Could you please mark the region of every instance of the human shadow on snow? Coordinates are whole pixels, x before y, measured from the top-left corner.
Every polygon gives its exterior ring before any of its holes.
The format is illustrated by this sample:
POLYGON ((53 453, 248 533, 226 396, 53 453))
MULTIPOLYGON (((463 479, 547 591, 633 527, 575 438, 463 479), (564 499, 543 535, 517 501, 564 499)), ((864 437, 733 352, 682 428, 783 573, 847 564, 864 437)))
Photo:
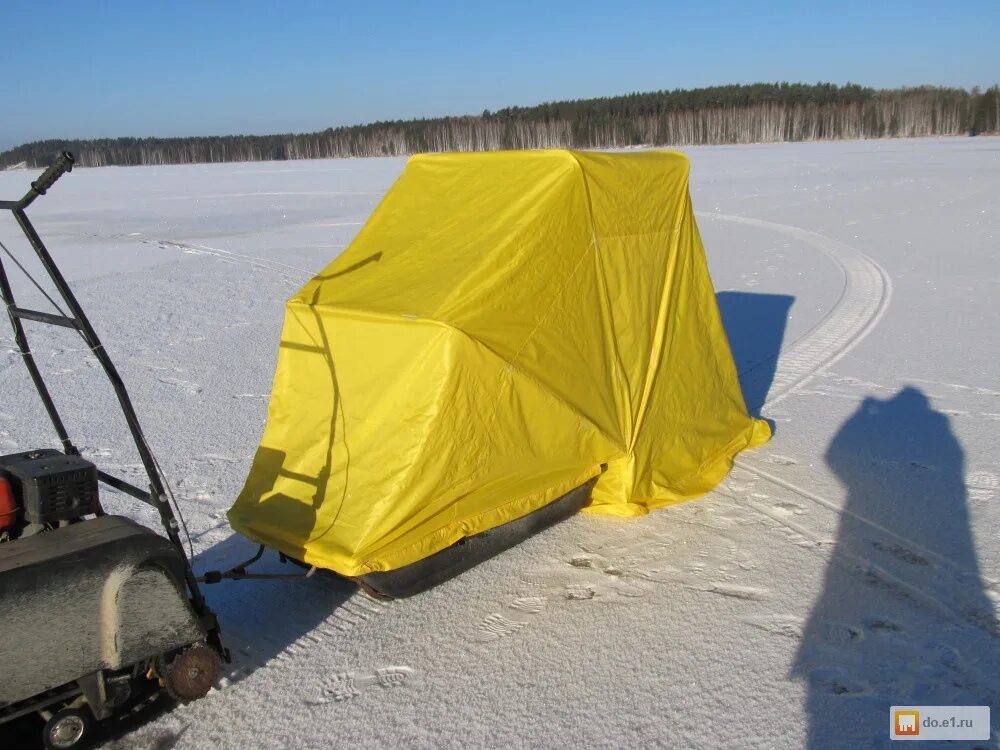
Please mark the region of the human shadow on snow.
MULTIPOLYGON (((1000 701, 1000 631, 976 557, 964 480, 964 455, 946 416, 933 409, 924 393, 908 386, 886 400, 867 398, 842 426, 828 447, 825 459, 848 492, 821 592, 804 627, 791 675, 805 681, 809 747, 890 747, 889 714, 891 705, 995 705, 1000 701)), ((968 743, 965 747, 997 747, 994 740, 968 743)))

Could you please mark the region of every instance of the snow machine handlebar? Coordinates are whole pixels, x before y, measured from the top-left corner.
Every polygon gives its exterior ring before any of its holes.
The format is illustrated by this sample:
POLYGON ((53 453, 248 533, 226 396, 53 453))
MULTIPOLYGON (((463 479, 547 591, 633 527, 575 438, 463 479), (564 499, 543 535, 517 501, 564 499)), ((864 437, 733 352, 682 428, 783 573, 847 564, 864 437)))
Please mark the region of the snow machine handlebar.
POLYGON ((71 152, 64 151, 59 154, 54 163, 47 168, 38 179, 31 183, 32 190, 39 195, 44 195, 49 188, 65 173, 71 171, 75 160, 71 152))
POLYGON ((32 182, 29 191, 18 201, 0 200, 0 210, 11 210, 17 215, 24 217, 24 210, 37 198, 42 195, 65 173, 71 171, 76 159, 70 151, 62 151, 55 160, 36 180, 32 182))

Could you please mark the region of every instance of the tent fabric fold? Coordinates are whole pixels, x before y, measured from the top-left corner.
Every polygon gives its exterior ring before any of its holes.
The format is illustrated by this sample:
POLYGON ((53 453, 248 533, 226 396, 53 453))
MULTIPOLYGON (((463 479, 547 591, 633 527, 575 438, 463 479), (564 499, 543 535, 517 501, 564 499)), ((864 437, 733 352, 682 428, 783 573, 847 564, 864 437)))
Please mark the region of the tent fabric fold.
POLYGON ((705 494, 725 476, 737 452, 768 440, 768 424, 748 416, 688 195, 688 161, 679 153, 654 151, 617 154, 547 151, 415 155, 349 247, 287 302, 265 432, 244 489, 228 514, 234 530, 296 559, 349 576, 395 569, 422 559, 462 539, 524 516, 598 475, 589 511, 626 517, 705 494))

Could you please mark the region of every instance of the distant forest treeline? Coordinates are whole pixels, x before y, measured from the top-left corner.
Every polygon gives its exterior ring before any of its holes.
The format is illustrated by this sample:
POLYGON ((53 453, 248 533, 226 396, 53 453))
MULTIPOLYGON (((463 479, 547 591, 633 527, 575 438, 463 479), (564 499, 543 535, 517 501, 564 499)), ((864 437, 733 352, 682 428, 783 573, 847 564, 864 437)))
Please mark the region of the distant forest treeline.
POLYGON ((0 168, 24 163, 32 167, 46 166, 61 149, 74 151, 79 164, 86 166, 166 164, 397 155, 425 152, 559 147, 592 148, 742 143, 969 134, 1000 132, 1000 87, 994 86, 985 91, 930 87, 879 90, 855 85, 781 83, 741 85, 644 93, 507 108, 481 115, 373 123, 304 134, 170 138, 126 138, 64 141, 48 140, 23 145, 0 154, 0 168))

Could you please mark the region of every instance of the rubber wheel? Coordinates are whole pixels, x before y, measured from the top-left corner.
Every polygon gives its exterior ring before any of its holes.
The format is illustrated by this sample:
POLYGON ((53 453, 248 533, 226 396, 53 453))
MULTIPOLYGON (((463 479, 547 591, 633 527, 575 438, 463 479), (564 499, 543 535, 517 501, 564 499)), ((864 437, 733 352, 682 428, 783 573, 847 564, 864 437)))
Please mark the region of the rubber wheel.
POLYGON ((55 713, 47 722, 43 730, 43 744, 46 750, 68 750, 72 748, 82 748, 89 741, 94 722, 91 712, 86 708, 65 708, 55 713))

